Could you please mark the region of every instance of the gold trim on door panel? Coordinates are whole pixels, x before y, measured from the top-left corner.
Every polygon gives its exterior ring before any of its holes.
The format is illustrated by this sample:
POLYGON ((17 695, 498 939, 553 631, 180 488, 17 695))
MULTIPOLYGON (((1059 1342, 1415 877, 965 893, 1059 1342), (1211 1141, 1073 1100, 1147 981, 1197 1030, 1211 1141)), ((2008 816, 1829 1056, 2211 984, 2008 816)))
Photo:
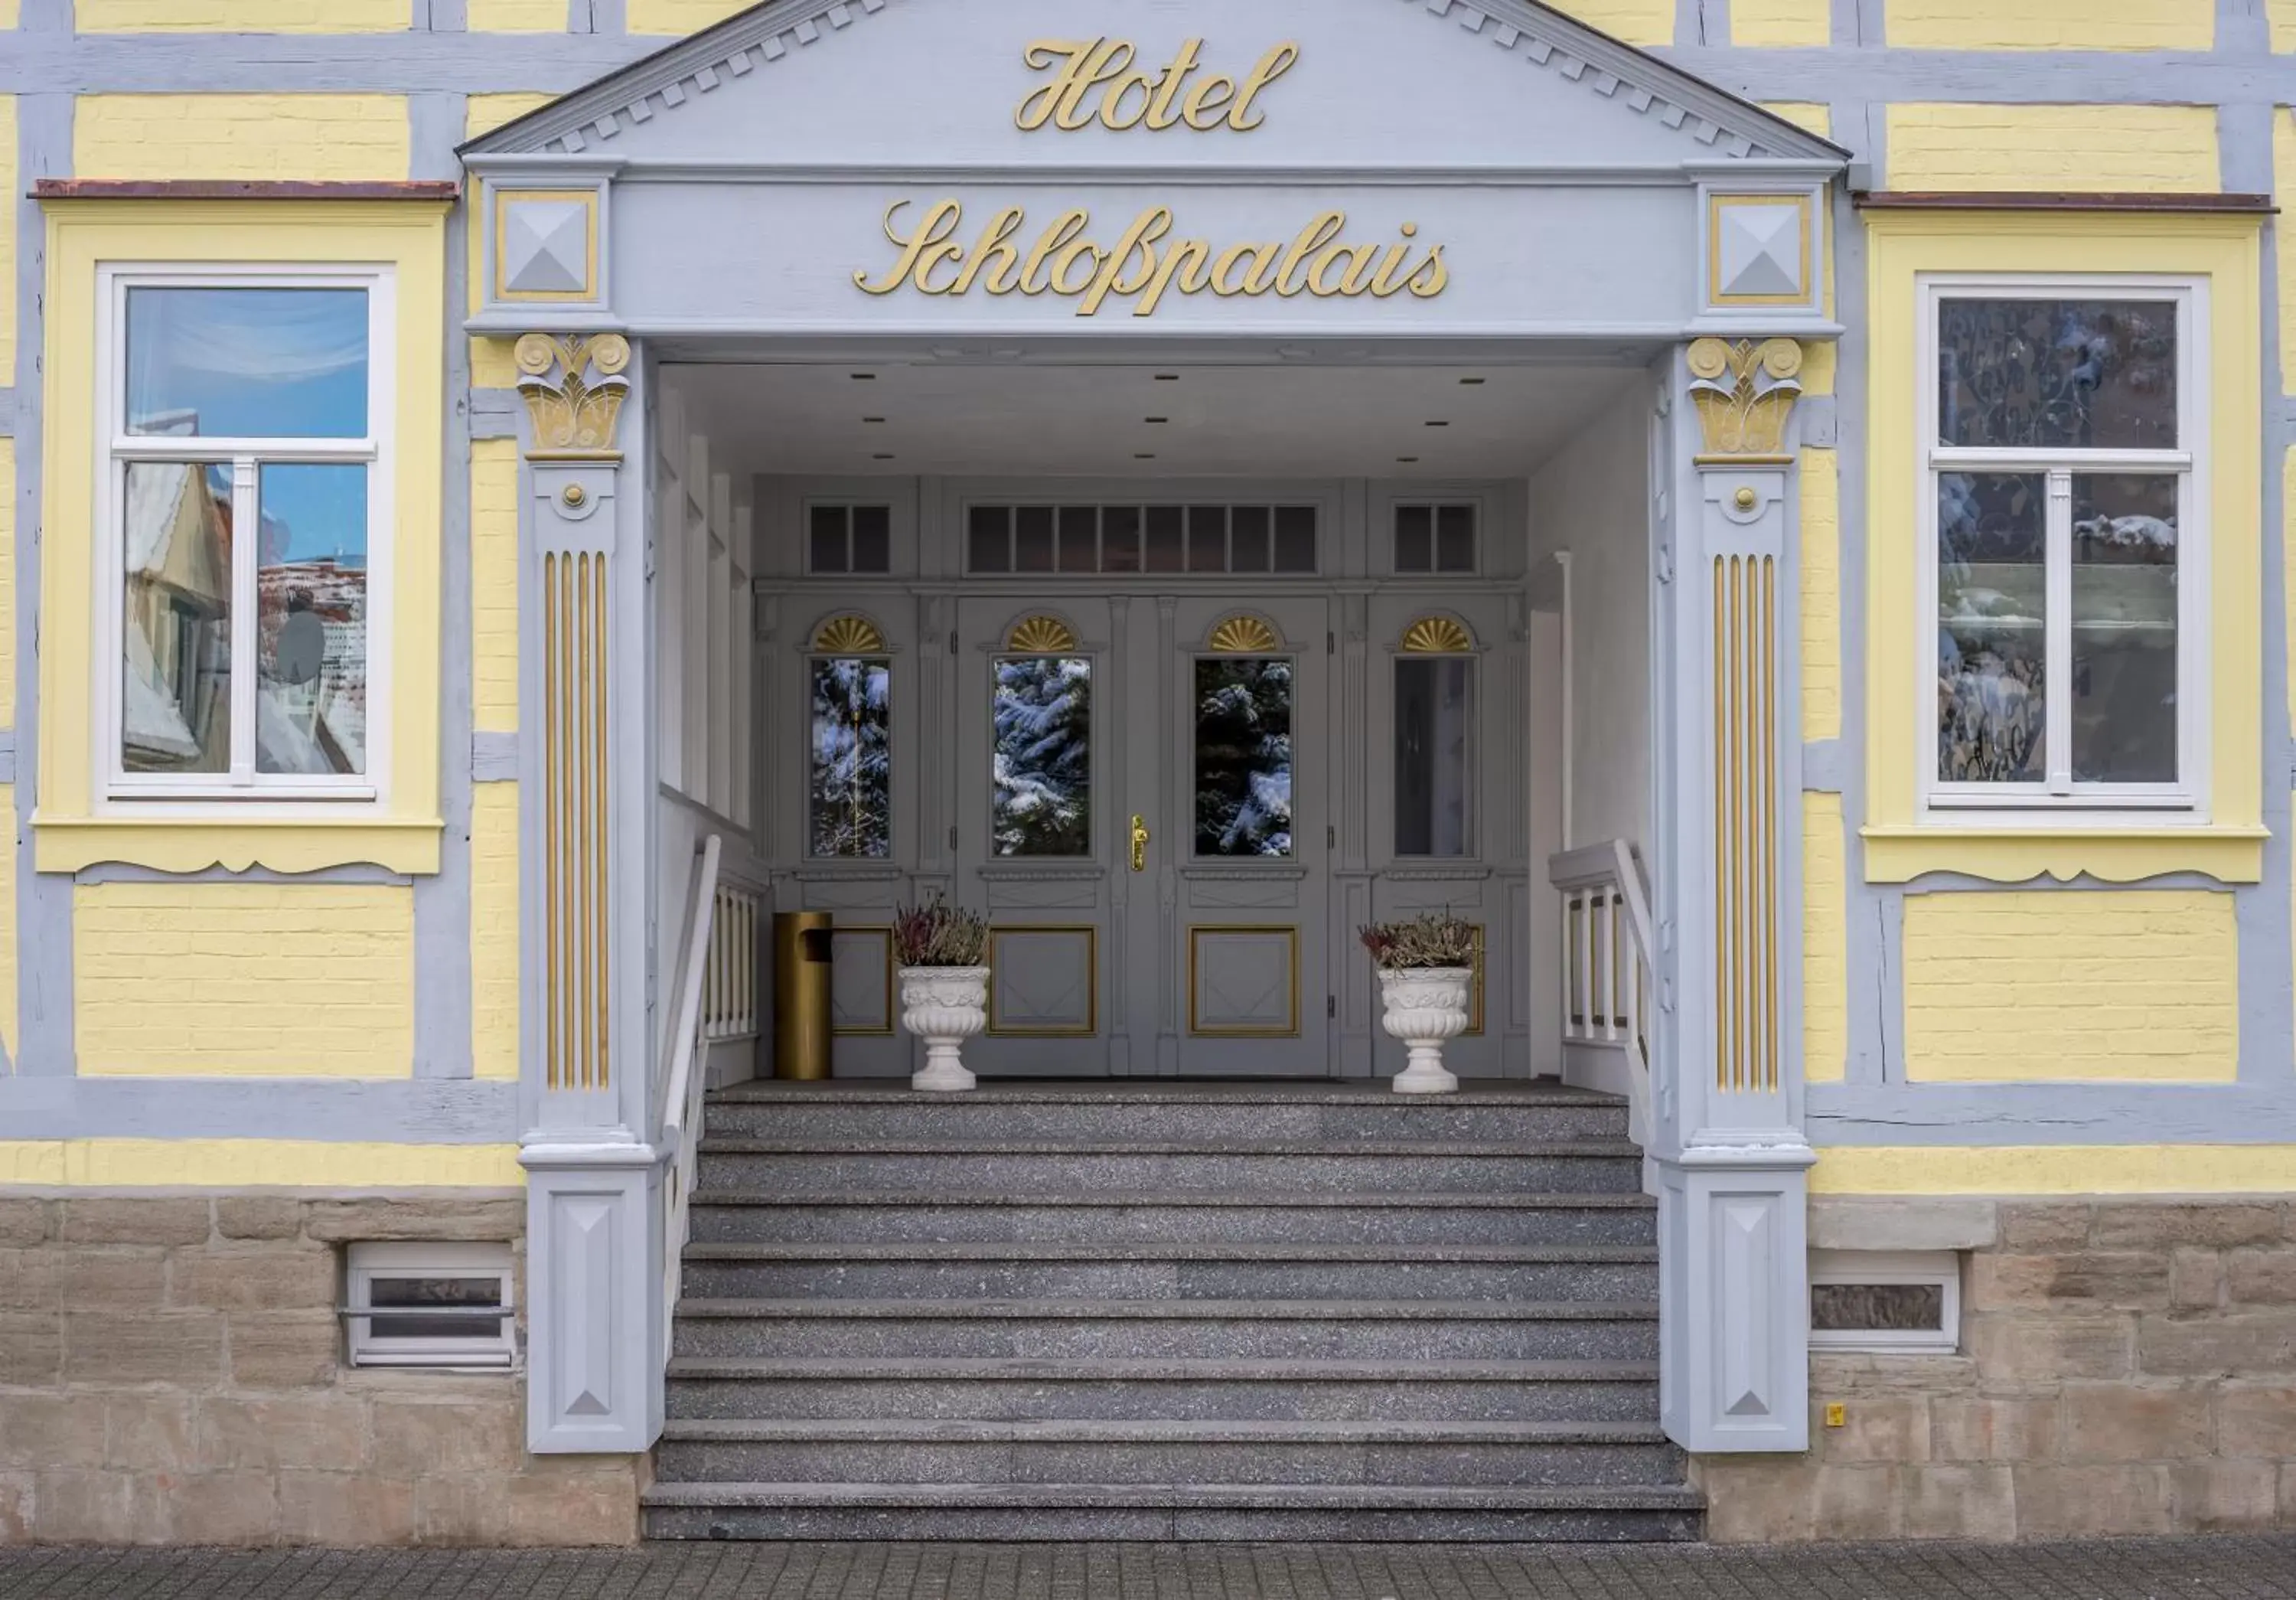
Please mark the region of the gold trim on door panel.
POLYGON ((832 1037, 888 1037, 898 1033, 898 1013, 896 1003, 895 966, 891 927, 884 924, 858 924, 855 925, 833 925, 831 930, 833 962, 834 938, 847 934, 873 934, 882 941, 883 951, 884 1027, 832 1026, 832 1037))
POLYGON ((1217 1038, 1275 1038, 1301 1036, 1300 932, 1296 924, 1192 924, 1187 930, 1188 1031, 1192 1037, 1217 1038), (1289 1026, 1283 1028, 1210 1028, 1201 1025, 1198 985, 1200 940, 1204 934, 1280 934, 1285 935, 1289 943, 1289 1026))
POLYGON ((987 958, 991 972, 988 987, 988 1018, 986 1032, 990 1037, 1021 1038, 1091 1038, 1098 1034, 1098 981, 1097 939, 1099 929, 1096 924, 1012 924, 989 929, 987 958), (1085 934, 1087 952, 1087 1021, 1084 1028, 1004 1026, 999 1022, 997 1015, 998 989, 995 973, 997 964, 997 942, 1004 933, 1045 934, 1085 934))

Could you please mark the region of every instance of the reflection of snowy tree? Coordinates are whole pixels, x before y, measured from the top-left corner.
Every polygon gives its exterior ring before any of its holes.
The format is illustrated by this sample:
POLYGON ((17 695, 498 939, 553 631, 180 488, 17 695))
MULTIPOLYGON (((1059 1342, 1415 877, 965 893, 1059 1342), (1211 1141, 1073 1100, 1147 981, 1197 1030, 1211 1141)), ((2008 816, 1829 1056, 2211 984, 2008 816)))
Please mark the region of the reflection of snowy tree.
POLYGON ((2176 448, 2177 308, 2169 301, 1955 299, 1944 299, 1939 310, 1940 437, 1945 443, 1968 446, 2176 448))
POLYGON ((2038 474, 1942 474, 1939 480, 1939 627, 1938 678, 1939 777, 1945 782, 2031 782, 2045 776, 2045 589, 2044 480, 2038 474))
POLYGON ((811 852, 817 857, 885 857, 890 853, 890 663, 879 659, 827 658, 813 661, 812 705, 812 765, 810 788, 811 852))
POLYGON ((1196 851, 1201 856, 1289 857, 1292 852, 1292 663, 1286 658, 1227 658, 1201 659, 1196 663, 1195 787, 1196 851))
POLYGON ((994 846, 998 856, 1083 856, 1090 854, 1090 741, 1091 662, 1085 658, 1019 656, 995 661, 994 846))

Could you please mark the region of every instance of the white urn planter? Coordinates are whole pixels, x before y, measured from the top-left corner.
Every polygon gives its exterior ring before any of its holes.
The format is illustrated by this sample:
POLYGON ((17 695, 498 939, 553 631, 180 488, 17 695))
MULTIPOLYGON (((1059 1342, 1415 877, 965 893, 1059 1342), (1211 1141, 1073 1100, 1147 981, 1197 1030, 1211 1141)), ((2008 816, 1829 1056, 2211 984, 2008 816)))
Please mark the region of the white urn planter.
POLYGON ((1474 971, 1468 967, 1414 968, 1379 968, 1384 1010, 1384 1030, 1406 1045, 1409 1055, 1406 1070, 1391 1081, 1392 1090, 1403 1094, 1437 1094, 1456 1092, 1459 1079, 1442 1065, 1443 1044, 1466 1031, 1470 1021, 1469 1002, 1474 971))
POLYGON ((982 1032, 987 1022, 987 998, 990 968, 981 967, 902 967, 898 973, 904 1027, 926 1044, 926 1063, 911 1079, 914 1090, 947 1092, 972 1090, 976 1085, 975 1076, 961 1063, 962 1042, 982 1032))

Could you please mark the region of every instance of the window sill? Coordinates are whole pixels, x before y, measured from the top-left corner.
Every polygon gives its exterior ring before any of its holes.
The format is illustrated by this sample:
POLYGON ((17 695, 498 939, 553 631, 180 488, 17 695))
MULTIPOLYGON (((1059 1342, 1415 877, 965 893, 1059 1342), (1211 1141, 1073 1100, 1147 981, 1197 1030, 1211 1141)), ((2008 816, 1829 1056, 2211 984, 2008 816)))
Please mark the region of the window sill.
POLYGON ((201 816, 34 816, 35 868, 41 872, 76 872, 99 864, 118 863, 189 874, 217 866, 234 872, 259 866, 283 873, 303 873, 350 865, 372 865, 406 874, 428 875, 439 873, 444 824, 440 819, 320 816, 234 819, 211 814, 201 816))
POLYGON ((2021 882, 2046 876, 2065 882, 2085 875, 2112 882, 2129 882, 2171 873, 2196 873, 2226 883, 2260 882, 2267 830, 2259 826, 2083 823, 2076 813, 2067 815, 2059 825, 1956 824, 1868 825, 1861 829, 1867 882, 1901 883, 1931 873, 1954 873, 1993 882, 2021 882))

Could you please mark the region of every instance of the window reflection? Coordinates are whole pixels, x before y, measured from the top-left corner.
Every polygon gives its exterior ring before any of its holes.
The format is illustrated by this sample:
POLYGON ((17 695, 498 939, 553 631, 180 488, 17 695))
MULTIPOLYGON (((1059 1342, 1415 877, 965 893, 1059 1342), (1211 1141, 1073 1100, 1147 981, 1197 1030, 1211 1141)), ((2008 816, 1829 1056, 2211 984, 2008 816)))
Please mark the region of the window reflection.
POLYGON ((2177 448, 2177 303, 2168 300, 1985 299, 1953 298, 1939 304, 1939 441, 1945 445, 2000 447, 2177 448))
POLYGON ((996 853, 1002 857, 1080 857, 1089 855, 1091 847, 1090 804, 1091 661, 1078 657, 1017 657, 995 661, 993 833, 996 853))
POLYGON ((1939 483, 1939 777, 1951 783, 2038 782, 2045 778, 2046 597, 2044 475, 1942 473, 1939 483))
POLYGON ((368 310, 365 289, 136 287, 127 291, 126 431, 134 435, 179 434, 247 439, 362 438, 368 432, 368 310))
POLYGON ((890 854, 890 661, 879 658, 836 657, 812 661, 811 767, 809 791, 809 838, 812 855, 824 857, 884 857, 890 854))
POLYGON ((2071 478, 2072 775, 2079 782, 2171 783, 2177 779, 2177 481, 2169 476, 2075 475, 2071 478))
POLYGON ((263 773, 357 775, 366 771, 368 549, 366 467, 354 464, 264 464, 258 476, 260 523, 257 591, 258 639, 256 743, 257 769, 263 773))
POLYGON ((125 562, 121 758, 127 771, 213 774, 229 771, 231 735, 232 469, 228 464, 138 463, 125 468, 125 562))
POLYGON ((1292 728, 1293 664, 1289 658, 1201 657, 1195 663, 1194 772, 1196 854, 1204 857, 1290 857, 1292 853, 1292 728))
POLYGON ((1472 661, 1464 658, 1423 657, 1397 661, 1395 706, 1395 852, 1399 856, 1458 857, 1471 854, 1469 836, 1469 739, 1472 722, 1472 661))

